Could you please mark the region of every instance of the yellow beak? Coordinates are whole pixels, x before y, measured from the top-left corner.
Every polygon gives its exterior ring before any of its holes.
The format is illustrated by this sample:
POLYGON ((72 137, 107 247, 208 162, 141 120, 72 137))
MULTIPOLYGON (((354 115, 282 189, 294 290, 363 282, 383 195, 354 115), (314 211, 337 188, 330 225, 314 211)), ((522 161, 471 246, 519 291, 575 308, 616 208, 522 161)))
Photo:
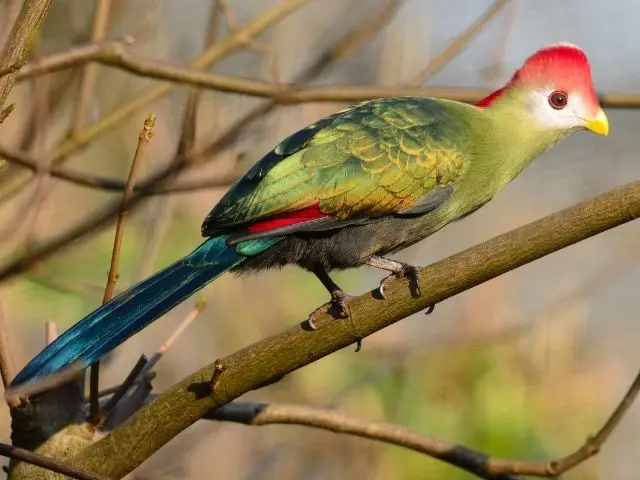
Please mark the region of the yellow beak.
POLYGON ((605 114, 601 108, 596 116, 590 119, 585 119, 585 124, 586 128, 595 133, 600 135, 607 136, 609 132, 609 125, 608 120, 605 114))

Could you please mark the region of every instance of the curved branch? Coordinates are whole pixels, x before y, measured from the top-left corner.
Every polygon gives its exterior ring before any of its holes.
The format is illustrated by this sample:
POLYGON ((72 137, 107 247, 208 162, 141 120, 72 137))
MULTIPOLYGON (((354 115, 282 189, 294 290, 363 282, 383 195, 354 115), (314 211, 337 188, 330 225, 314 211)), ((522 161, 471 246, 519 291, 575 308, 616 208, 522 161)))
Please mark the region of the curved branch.
POLYGON ((317 318, 315 331, 310 330, 306 323, 298 324, 279 334, 249 346, 192 374, 136 413, 131 419, 73 458, 73 463, 119 479, 132 470, 179 433, 214 409, 228 403, 246 392, 277 381, 285 375, 358 341, 408 316, 525 264, 630 221, 640 216, 640 180, 623 186, 487 241, 421 269, 419 275, 422 297, 411 297, 405 278, 392 281, 386 291, 387 300, 379 300, 373 291, 355 298, 349 303, 350 321, 338 321, 327 315, 317 318))
POLYGON ((596 454, 628 411, 640 392, 640 370, 624 397, 597 433, 590 437, 574 452, 562 458, 548 461, 529 461, 493 458, 481 452, 427 435, 421 434, 406 428, 384 422, 371 422, 356 418, 337 411, 290 404, 264 404, 233 402, 206 413, 203 418, 209 420, 226 421, 256 426, 275 424, 290 424, 307 426, 379 441, 404 447, 427 455, 472 473, 481 478, 488 479, 514 479, 513 475, 522 475, 544 477, 556 477, 567 472, 596 454))
POLYGON ((419 452, 469 472, 481 478, 489 480, 518 480, 513 475, 492 473, 489 469, 492 460, 490 456, 475 450, 427 435, 422 434, 404 427, 385 422, 373 422, 357 418, 338 411, 291 404, 258 404, 234 402, 207 413, 204 418, 210 420, 234 422, 255 426, 278 424, 299 425, 311 427, 373 440, 395 445, 419 452))

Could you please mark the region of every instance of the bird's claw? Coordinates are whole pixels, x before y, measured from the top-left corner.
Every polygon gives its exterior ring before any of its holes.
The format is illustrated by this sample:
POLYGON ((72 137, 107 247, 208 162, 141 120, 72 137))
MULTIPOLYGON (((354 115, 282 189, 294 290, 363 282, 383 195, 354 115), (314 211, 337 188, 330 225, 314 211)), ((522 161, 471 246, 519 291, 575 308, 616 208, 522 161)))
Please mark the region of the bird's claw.
POLYGON ((332 298, 331 301, 321 306, 312 312, 309 316, 307 322, 310 328, 314 331, 317 327, 315 321, 320 315, 330 313, 335 313, 338 318, 344 319, 349 318, 348 303, 351 298, 351 296, 340 290, 337 290, 331 293, 332 298))
POLYGON ((419 286, 419 273, 417 268, 411 265, 404 264, 401 270, 386 277, 380 282, 379 291, 380 296, 384 299, 386 298, 385 291, 388 284, 393 280, 399 278, 407 278, 410 282, 411 287, 416 296, 421 296, 421 290, 419 286))

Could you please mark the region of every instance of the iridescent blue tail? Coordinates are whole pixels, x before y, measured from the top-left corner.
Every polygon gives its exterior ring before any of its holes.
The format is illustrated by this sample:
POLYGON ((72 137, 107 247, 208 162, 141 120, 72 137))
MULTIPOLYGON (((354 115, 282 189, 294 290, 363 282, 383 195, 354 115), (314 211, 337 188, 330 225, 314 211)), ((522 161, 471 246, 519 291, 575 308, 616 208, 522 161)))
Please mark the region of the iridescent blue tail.
POLYGON ((74 325, 40 353, 16 376, 11 385, 25 384, 58 372, 68 366, 87 367, 184 300, 228 270, 242 263, 247 257, 238 252, 255 255, 277 242, 279 238, 267 238, 248 241, 236 246, 227 246, 225 236, 209 238, 191 253, 129 289, 92 312, 74 325))

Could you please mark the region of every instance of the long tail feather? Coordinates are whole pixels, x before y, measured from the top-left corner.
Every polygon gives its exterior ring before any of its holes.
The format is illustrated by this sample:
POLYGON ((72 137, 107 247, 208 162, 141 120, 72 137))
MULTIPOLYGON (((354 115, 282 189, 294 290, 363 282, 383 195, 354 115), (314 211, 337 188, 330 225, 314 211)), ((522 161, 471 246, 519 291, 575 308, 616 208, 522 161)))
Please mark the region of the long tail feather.
MULTIPOLYGON (((247 258, 239 253, 237 248, 226 244, 226 237, 215 237, 206 241, 191 253, 150 277, 137 284, 92 312, 78 322, 48 346, 19 373, 12 382, 12 386, 31 382, 71 366, 86 367, 119 345, 178 304, 225 272, 243 262, 247 258)), ((253 254, 270 247, 278 239, 265 239, 257 246, 257 240, 249 247, 253 254)))

